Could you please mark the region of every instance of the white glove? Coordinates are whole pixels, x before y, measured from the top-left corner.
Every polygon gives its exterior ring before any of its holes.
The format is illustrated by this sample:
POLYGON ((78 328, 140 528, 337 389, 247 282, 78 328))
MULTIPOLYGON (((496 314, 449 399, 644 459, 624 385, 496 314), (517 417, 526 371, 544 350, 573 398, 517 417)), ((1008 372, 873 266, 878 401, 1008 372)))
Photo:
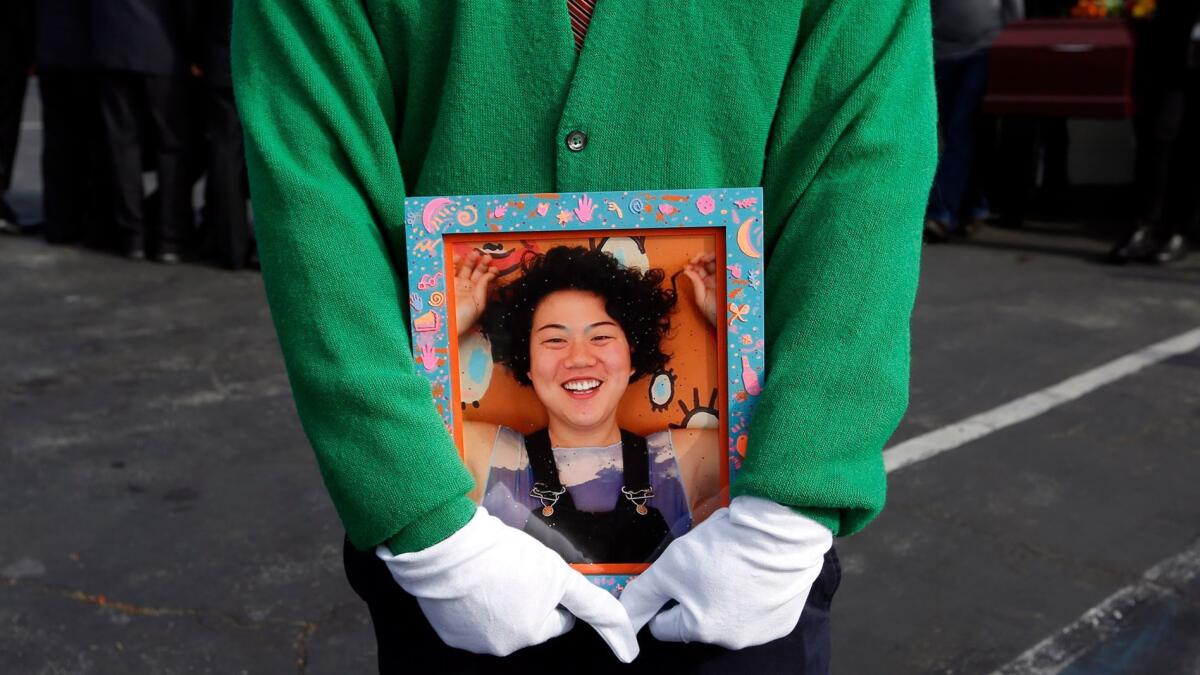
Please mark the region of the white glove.
POLYGON ((506 525, 480 506, 469 524, 438 544, 417 552, 395 555, 381 545, 375 554, 386 563, 396 582, 417 600, 427 620, 447 645, 472 652, 502 656, 566 633, 574 626, 576 617, 586 621, 598 632, 621 662, 630 662, 639 654, 636 633, 619 601, 568 566, 559 555, 523 532, 506 525))
POLYGON ((734 650, 761 644, 787 636, 797 624, 811 588, 822 568, 824 555, 832 545, 832 533, 827 528, 785 506, 756 497, 740 496, 669 546, 645 572, 629 583, 620 597, 636 631, 649 622, 652 635, 660 641, 712 643, 734 650), (671 599, 680 603, 658 615, 663 605, 671 599))

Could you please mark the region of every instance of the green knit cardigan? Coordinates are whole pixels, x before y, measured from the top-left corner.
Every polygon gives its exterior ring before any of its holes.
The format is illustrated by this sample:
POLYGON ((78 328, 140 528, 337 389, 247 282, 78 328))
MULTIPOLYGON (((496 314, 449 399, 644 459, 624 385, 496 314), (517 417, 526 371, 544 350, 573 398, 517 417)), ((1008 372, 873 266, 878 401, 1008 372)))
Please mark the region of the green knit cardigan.
POLYGON ((235 11, 233 50, 236 95, 246 130, 248 163, 264 282, 299 414, 333 501, 353 545, 363 549, 385 541, 398 553, 437 543, 467 522, 475 508, 465 495, 473 484, 434 408, 426 380, 415 372, 408 332, 403 206, 405 195, 704 188, 761 185, 764 189, 767 376, 751 425, 745 463, 731 491, 786 503, 844 536, 859 530, 882 509, 887 486, 881 451, 907 405, 911 313, 917 281, 923 212, 936 160, 936 124, 928 2, 916 0, 599 1, 581 53, 576 53, 563 0, 240 0, 235 11), (575 152, 564 141, 576 129, 587 135, 586 146, 575 152))

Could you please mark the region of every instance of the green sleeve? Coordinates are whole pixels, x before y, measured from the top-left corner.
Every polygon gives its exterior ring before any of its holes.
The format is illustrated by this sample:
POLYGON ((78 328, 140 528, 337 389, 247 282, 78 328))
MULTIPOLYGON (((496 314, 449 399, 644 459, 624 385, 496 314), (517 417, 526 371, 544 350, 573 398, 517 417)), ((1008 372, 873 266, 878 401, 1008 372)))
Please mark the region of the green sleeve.
POLYGON ((267 295, 300 418, 315 452, 322 475, 352 544, 363 550, 386 540, 395 552, 413 551, 440 541, 469 521, 475 507, 466 496, 473 484, 432 402, 429 384, 416 373, 407 332, 403 234, 405 189, 395 147, 399 83, 393 81, 362 2, 354 0, 239 0, 236 5, 233 44, 236 96, 244 123, 257 238, 267 295))
POLYGON ((751 425, 745 464, 731 492, 760 496, 791 506, 842 536, 859 531, 882 509, 887 489, 881 449, 895 429, 907 405, 910 339, 909 324, 916 289, 924 210, 936 161, 936 109, 932 77, 931 32, 928 3, 917 0, 817 0, 806 5, 797 51, 786 80, 767 151, 764 178, 766 221, 765 302, 768 373, 751 425))

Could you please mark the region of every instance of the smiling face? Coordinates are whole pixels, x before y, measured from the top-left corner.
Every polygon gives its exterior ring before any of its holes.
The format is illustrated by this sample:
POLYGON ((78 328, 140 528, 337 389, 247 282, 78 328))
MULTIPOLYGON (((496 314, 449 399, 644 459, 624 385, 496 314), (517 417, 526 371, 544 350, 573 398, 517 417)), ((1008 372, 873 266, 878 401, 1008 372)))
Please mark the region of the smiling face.
POLYGON ((564 442, 585 444, 593 436, 602 442, 613 433, 619 433, 616 424, 616 409, 628 386, 632 371, 630 346, 622 327, 606 312, 603 299, 595 294, 574 290, 564 290, 548 294, 534 311, 530 344, 530 379, 537 396, 547 410, 552 437, 564 442))

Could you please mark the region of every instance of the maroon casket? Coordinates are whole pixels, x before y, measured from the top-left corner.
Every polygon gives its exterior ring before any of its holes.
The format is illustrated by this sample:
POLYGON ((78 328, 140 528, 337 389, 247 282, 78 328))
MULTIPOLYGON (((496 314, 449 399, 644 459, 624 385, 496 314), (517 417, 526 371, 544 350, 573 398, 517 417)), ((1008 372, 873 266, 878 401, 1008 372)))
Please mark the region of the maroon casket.
POLYGON ((1133 114, 1132 82, 1133 74, 1133 36, 1126 22, 1113 19, 1043 19, 1016 22, 1007 27, 995 41, 991 52, 988 90, 984 102, 984 112, 999 115, 1024 115, 1046 117, 1128 118, 1133 114))

